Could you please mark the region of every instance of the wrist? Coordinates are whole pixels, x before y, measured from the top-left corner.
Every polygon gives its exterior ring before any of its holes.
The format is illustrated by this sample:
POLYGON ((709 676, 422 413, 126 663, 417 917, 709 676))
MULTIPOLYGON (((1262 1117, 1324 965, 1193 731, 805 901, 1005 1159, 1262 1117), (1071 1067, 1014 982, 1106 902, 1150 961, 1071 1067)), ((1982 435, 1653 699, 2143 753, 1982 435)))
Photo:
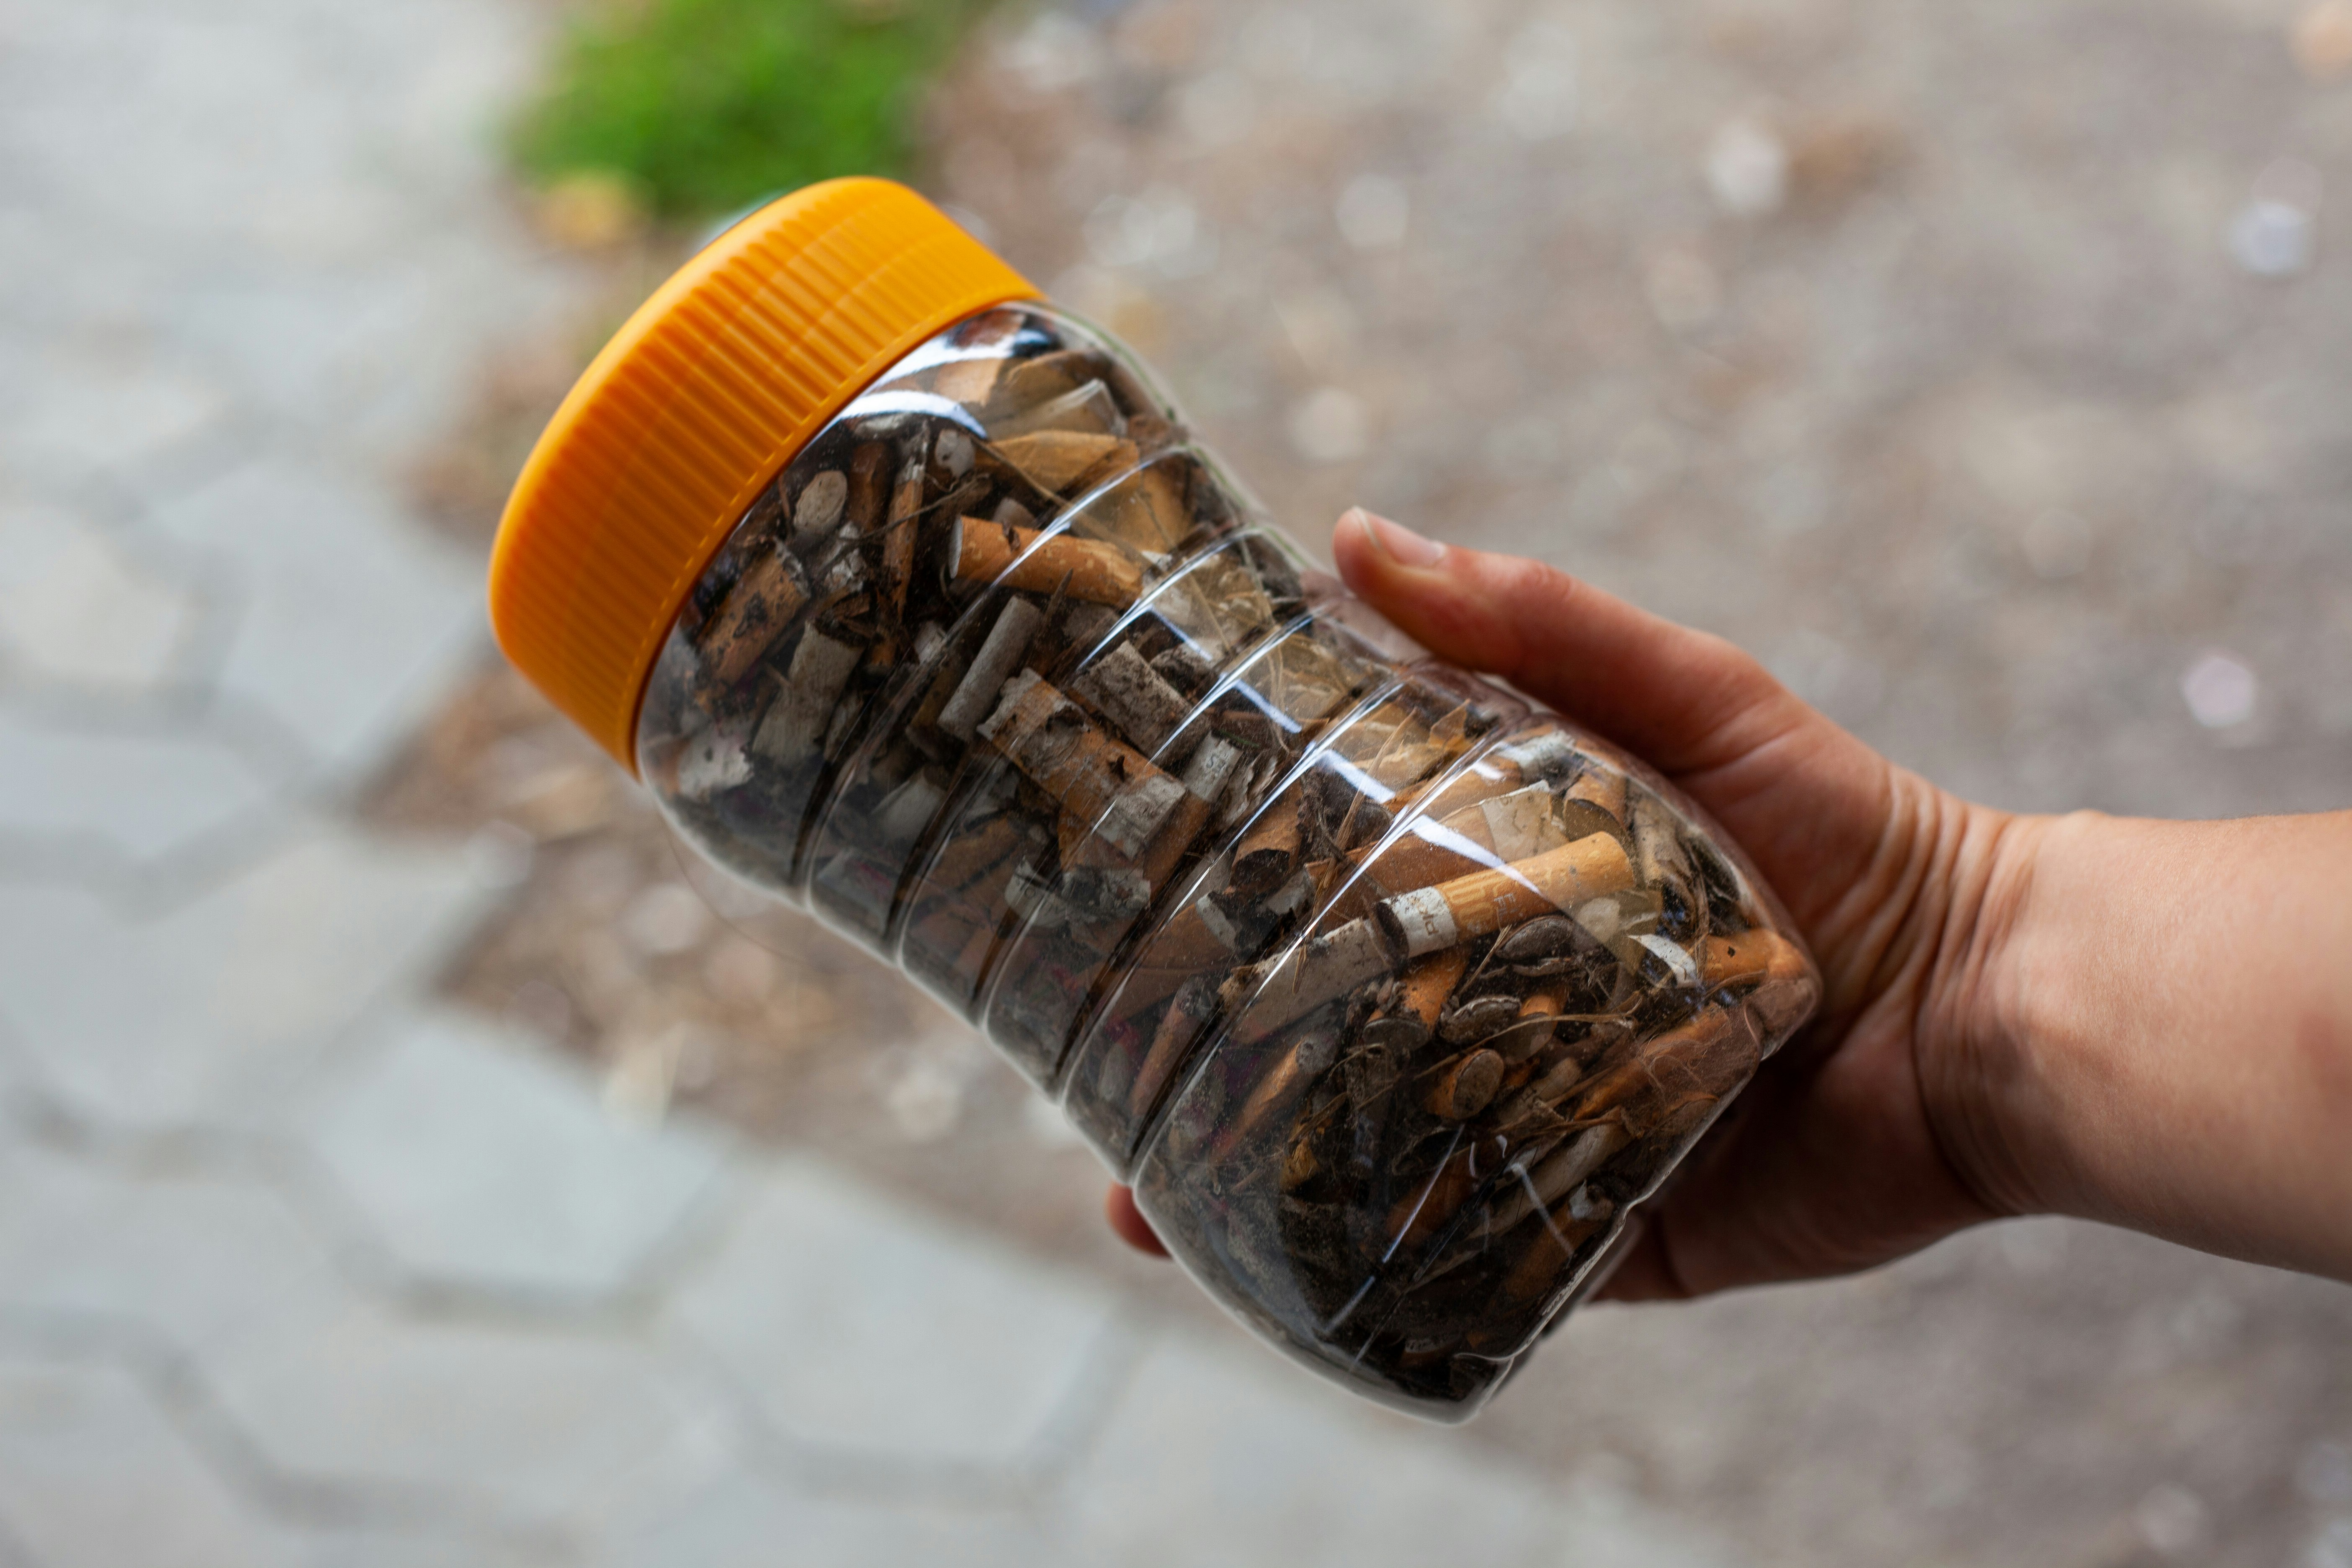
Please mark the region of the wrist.
POLYGON ((1946 797, 1959 821, 1945 908, 1938 911, 1913 1036, 1924 1113, 1956 1178, 1992 1215, 2009 1216, 2051 1212, 2065 1206, 2062 1128, 2035 1047, 2042 1037, 2031 1016, 2037 988, 2026 982, 2036 942, 2034 890, 2047 855, 2081 830, 2074 819, 2009 813, 1946 797))
POLYGON ((1952 1037, 1948 1058, 1955 1163, 1998 1209, 2065 1214, 2120 1225, 2212 1251, 2339 1276, 2352 1276, 2352 1245, 2341 1217, 2352 1202, 2352 1165, 2342 1133, 2352 1102, 2352 987, 2335 965, 2313 958, 2352 948, 2352 926, 2335 871, 2352 848, 2352 818, 2284 818, 2162 823, 2085 813, 2021 823, 1989 899, 1980 979, 1952 1037))

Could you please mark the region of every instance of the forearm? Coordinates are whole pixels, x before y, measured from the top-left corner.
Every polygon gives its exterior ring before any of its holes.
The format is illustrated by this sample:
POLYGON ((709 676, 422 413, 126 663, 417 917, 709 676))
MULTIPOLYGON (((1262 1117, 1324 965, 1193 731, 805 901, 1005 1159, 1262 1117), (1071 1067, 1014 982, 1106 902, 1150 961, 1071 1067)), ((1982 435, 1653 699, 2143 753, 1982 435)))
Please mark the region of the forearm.
POLYGON ((2125 1225, 2209 1250, 2352 1279, 2352 814, 2179 824, 2079 815, 2034 820, 2014 837, 1988 895, 1983 962, 1973 1004, 1937 1077, 1948 1089, 1947 1152, 1997 1209, 2071 1214, 2125 1225))

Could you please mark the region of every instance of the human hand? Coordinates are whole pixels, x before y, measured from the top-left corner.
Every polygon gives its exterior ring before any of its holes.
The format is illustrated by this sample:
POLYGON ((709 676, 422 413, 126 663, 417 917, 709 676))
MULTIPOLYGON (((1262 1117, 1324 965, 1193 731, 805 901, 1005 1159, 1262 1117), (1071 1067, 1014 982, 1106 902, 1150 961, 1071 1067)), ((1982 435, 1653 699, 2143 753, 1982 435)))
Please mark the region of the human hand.
MULTIPOLYGON (((1622 1300, 1702 1294, 1732 1287, 1852 1271, 1892 1259, 2007 1209, 1953 1154, 1973 1152, 1982 1088, 1967 1046, 1979 1009, 1985 936, 2014 898, 2034 823, 1969 805, 1895 766, 1790 692, 1751 658, 1723 639, 1674 625, 1532 561, 1441 546, 1357 510, 1335 527, 1334 556, 1349 585, 1443 659, 1498 677, 1652 763, 1713 816, 1743 847, 1782 900, 1823 970, 1826 997, 1815 1023, 1764 1068, 1672 1189, 1647 1210, 1648 1225, 1603 1293, 1622 1300)), ((1113 1229, 1145 1250, 1161 1250, 1123 1187, 1108 1200, 1113 1229)))

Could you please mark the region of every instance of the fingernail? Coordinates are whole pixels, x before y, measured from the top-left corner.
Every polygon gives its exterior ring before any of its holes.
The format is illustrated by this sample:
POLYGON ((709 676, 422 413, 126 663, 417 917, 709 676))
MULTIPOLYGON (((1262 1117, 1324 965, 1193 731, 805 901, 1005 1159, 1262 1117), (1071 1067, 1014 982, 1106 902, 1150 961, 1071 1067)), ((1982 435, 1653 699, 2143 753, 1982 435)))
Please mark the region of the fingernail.
POLYGON ((1424 569, 1435 566, 1445 555, 1445 545, 1420 535, 1402 525, 1360 508, 1354 513, 1374 548, 1405 567, 1424 569))

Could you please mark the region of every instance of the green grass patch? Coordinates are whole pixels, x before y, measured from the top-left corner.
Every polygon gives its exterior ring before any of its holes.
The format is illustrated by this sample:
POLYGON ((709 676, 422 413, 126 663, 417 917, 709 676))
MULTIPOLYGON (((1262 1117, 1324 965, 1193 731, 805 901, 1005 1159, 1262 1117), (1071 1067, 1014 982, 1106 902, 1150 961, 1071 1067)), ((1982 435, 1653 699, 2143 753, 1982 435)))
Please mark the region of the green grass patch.
POLYGON ((525 171, 544 184, 583 171, 623 176, 654 213, 667 217, 708 217, 818 179, 853 174, 902 174, 912 154, 917 95, 925 79, 943 62, 978 0, 627 0, 597 10, 572 25, 557 54, 551 84, 518 126, 514 149, 525 171))

